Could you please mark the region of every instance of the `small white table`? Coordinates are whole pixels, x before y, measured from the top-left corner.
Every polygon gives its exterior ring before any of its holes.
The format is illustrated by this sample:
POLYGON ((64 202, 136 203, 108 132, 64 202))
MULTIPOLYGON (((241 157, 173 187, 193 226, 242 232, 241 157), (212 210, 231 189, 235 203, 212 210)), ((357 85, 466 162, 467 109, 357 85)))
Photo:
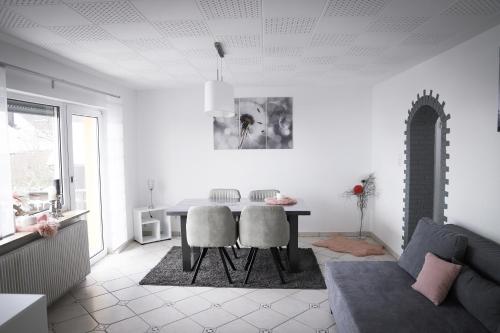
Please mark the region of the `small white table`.
POLYGON ((134 237, 137 242, 144 244, 162 240, 171 239, 171 225, 170 218, 166 216, 167 207, 162 206, 151 208, 146 207, 134 208, 134 237))

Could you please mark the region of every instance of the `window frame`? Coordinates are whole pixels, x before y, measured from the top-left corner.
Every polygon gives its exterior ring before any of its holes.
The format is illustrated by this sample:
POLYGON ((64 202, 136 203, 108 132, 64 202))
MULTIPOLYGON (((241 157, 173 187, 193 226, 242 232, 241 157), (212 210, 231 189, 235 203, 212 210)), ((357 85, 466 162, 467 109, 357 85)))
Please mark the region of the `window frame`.
MULTIPOLYGON (((16 92, 7 91, 7 100, 14 100, 49 106, 56 108, 58 135, 59 170, 59 174, 61 182, 61 186, 63 209, 70 209, 69 185, 69 181, 67 161, 68 152, 67 141, 67 134, 64 126, 66 123, 66 104, 55 100, 32 95, 16 93, 16 92)), ((47 212, 47 210, 42 210, 36 213, 47 212)))

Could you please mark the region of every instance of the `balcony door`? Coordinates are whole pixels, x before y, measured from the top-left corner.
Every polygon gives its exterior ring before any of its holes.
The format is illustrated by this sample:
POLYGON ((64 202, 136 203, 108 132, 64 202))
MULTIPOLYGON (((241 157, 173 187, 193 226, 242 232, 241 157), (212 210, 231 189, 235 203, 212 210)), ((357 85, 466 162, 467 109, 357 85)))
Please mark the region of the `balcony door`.
POLYGON ((89 210, 87 217, 90 256, 92 261, 96 261, 106 255, 104 238, 104 232, 102 214, 101 179, 100 133, 101 115, 99 111, 88 108, 72 105, 68 105, 67 119, 68 123, 69 155, 70 160, 69 167, 69 179, 71 194, 71 205, 72 209, 83 210, 89 210))

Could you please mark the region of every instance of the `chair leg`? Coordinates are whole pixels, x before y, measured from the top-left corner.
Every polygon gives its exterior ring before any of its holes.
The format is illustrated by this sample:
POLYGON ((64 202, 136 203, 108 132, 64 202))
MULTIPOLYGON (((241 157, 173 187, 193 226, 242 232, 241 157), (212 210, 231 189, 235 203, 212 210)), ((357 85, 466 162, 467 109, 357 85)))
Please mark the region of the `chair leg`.
POLYGON ((279 266, 282 271, 286 270, 281 260, 281 255, 279 249, 280 248, 270 248, 271 252, 274 252, 273 255, 274 256, 278 259, 279 266))
POLYGON ((226 250, 226 248, 222 247, 223 252, 232 269, 232 270, 236 270, 236 269, 228 254, 226 250))
POLYGON ((254 248, 251 248, 247 257, 246 263, 244 269, 246 271, 247 271, 250 264, 251 259, 254 251, 254 248))
POLYGON ((223 248, 219 247, 219 252, 224 268, 226 274, 229 282, 231 284, 233 283, 228 269, 227 265, 225 261, 223 248))
POLYGON ((231 247, 233 254, 236 260, 237 258, 238 260, 238 257, 235 249, 233 245, 231 247))
POLYGON ((241 248, 237 239, 235 246, 236 244, 236 247, 239 251, 241 248))
POLYGON ((279 256, 279 251, 276 249, 278 248, 270 248, 270 250, 274 259, 275 266, 277 270, 282 284, 284 284, 286 283, 284 279, 281 267, 280 268, 281 264, 279 256))
POLYGON ((199 257, 197 262, 196 265, 195 271, 192 279, 191 284, 194 284, 200 268, 202 260, 203 260, 207 252, 208 248, 203 248, 202 252, 199 257))
POLYGON ((258 248, 252 248, 253 250, 252 255, 248 269, 245 279, 244 284, 247 284, 252 268, 256 258, 256 253, 257 255, 258 248))

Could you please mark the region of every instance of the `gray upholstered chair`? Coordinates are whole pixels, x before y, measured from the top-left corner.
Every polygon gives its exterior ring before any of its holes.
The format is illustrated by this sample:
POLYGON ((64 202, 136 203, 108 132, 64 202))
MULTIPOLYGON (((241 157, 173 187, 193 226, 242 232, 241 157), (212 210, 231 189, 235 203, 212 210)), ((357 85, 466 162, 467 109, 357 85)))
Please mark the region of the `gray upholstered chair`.
MULTIPOLYGON (((228 189, 219 188, 215 189, 211 189, 209 193, 209 199, 213 201, 221 201, 223 202, 238 201, 241 199, 241 195, 238 189, 228 189)), ((238 256, 233 244, 231 247, 234 256, 237 260, 238 256)), ((238 249, 241 249, 237 241, 235 244, 238 249)), ((235 221, 238 221, 237 217, 235 221)), ((236 233, 236 238, 237 236, 237 231, 236 233)))
POLYGON ((209 196, 210 200, 217 201, 231 201, 240 200, 241 196, 239 190, 235 189, 211 189, 209 193, 209 196))
POLYGON ((270 249, 275 265, 282 283, 285 283, 282 271, 284 269, 281 263, 278 247, 285 246, 288 244, 290 238, 289 231, 289 225, 284 208, 280 206, 248 206, 242 210, 239 223, 239 238, 242 245, 251 248, 247 260, 245 267, 247 272, 244 284, 247 284, 255 260, 258 249, 270 249))
POLYGON ((198 260, 196 263, 195 270, 191 283, 194 284, 202 262, 209 248, 218 248, 219 253, 224 267, 225 272, 230 283, 232 283, 231 277, 228 270, 225 259, 227 259, 232 269, 236 269, 225 249, 225 246, 232 246, 236 241, 236 224, 231 211, 227 206, 198 206, 192 207, 188 210, 186 228, 187 243, 192 247, 198 247, 202 250, 198 260))
POLYGON ((277 193, 281 193, 280 192, 279 190, 272 189, 269 189, 265 190, 256 190, 250 191, 249 196, 250 197, 248 197, 250 201, 260 201, 258 202, 264 201, 264 199, 271 197, 275 197, 277 193))

